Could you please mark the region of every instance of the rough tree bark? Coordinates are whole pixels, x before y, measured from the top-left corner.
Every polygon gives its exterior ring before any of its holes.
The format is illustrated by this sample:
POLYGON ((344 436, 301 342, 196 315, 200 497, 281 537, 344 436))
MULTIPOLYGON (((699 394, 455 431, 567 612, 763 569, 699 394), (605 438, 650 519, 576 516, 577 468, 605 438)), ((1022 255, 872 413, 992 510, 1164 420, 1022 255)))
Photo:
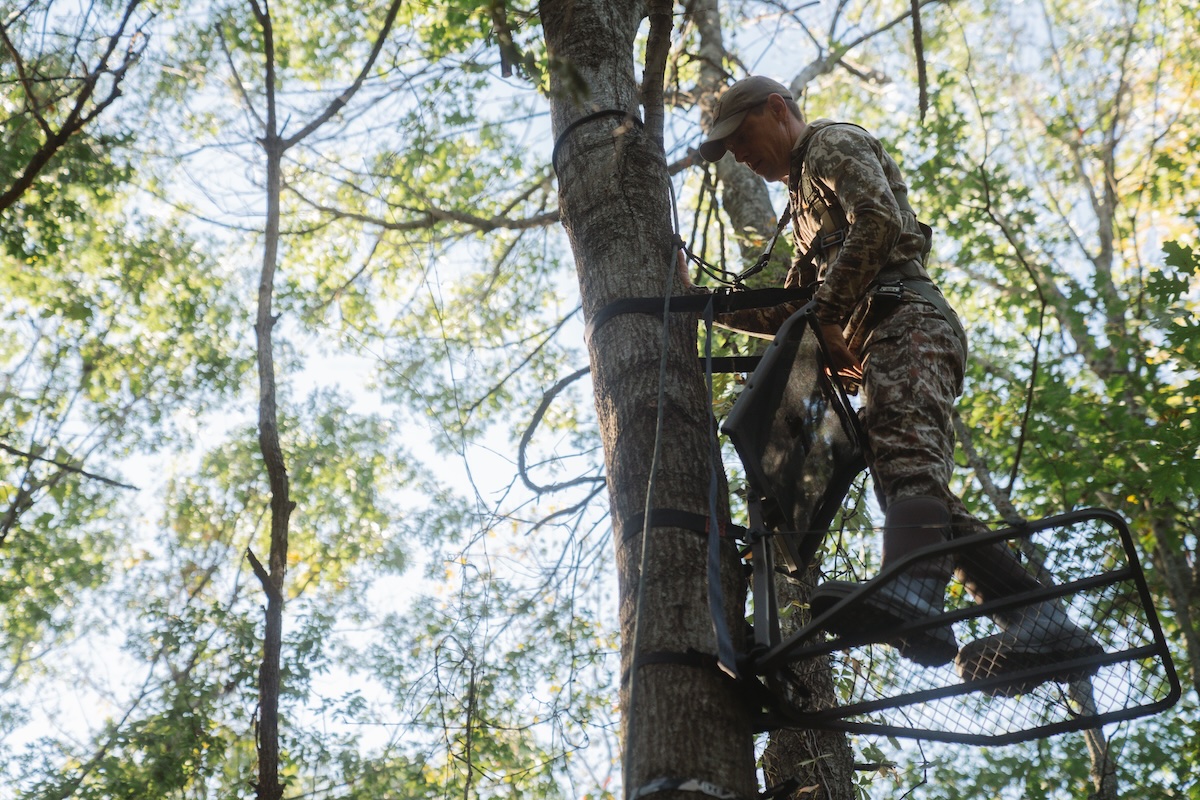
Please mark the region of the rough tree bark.
MULTIPOLYGON (((620 586, 627 795, 659 779, 701 779, 745 799, 757 793, 749 714, 732 681, 711 664, 645 663, 631 670, 636 657, 651 653, 716 653, 715 637, 707 603, 705 539, 690 530, 655 526, 649 534, 639 630, 636 609, 642 558, 641 525, 635 520, 644 510, 655 447, 663 321, 647 314, 624 314, 598 329, 588 342, 596 405, 605 454, 620 586), (630 681, 636 681, 635 699, 631 702, 630 681)), ((620 298, 661 296, 675 268, 669 178, 661 144, 638 124, 639 95, 633 58, 635 36, 646 6, 639 0, 542 0, 540 10, 551 61, 551 102, 562 217, 575 257, 585 318, 620 298)), ((652 506, 707 515, 712 427, 709 404, 696 359, 696 317, 674 314, 669 326, 661 434, 652 506)), ((722 547, 722 585, 729 629, 740 632, 744 617, 744 582, 731 541, 722 547)), ((655 797, 695 797, 693 792, 665 791, 655 797)), ((647 109, 649 120, 659 109, 647 109)))

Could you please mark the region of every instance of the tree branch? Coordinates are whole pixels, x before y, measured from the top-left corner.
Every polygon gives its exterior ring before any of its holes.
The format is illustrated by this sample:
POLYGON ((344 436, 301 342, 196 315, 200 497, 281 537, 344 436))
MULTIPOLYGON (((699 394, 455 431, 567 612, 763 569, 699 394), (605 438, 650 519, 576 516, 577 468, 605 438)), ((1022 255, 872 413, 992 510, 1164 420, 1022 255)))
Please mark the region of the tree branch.
POLYGON ((133 14, 141 0, 129 0, 117 31, 109 37, 105 50, 93 69, 85 77, 71 109, 56 133, 52 129, 33 103, 36 92, 29 77, 21 67, 20 56, 8 35, 6 25, 0 25, 0 38, 18 66, 19 80, 27 97, 36 120, 46 136, 45 140, 29 159, 25 168, 9 188, 0 195, 0 211, 8 208, 28 190, 38 175, 67 141, 108 108, 121 94, 121 82, 130 66, 139 58, 147 40, 142 34, 141 27, 134 32, 122 63, 111 69, 108 62, 122 38, 133 14), (106 96, 87 109, 101 77, 111 74, 112 84, 106 96))
POLYGON ((323 125, 343 108, 361 87, 379 55, 394 23, 401 5, 401 0, 392 0, 387 13, 382 30, 373 45, 367 60, 351 85, 330 103, 328 107, 293 136, 283 141, 283 150, 288 149, 304 139, 323 125))
POLYGON ((30 452, 24 451, 1 442, 0 449, 13 455, 33 461, 38 461, 52 465, 62 470, 83 476, 117 488, 137 491, 138 487, 115 480, 54 459, 46 458, 30 452))
POLYGON ((485 233, 499 229, 522 230, 548 226, 559 222, 560 214, 557 209, 520 220, 514 220, 501 216, 481 217, 461 212, 431 207, 423 209, 403 209, 418 215, 417 219, 400 222, 392 221, 366 214, 352 212, 318 203, 298 194, 301 200, 311 207, 339 218, 357 221, 391 231, 408 231, 428 229, 440 222, 455 222, 467 225, 485 233))
POLYGON ((673 25, 672 16, 673 0, 651 0, 648 5, 650 25, 646 48, 646 59, 641 90, 645 119, 645 131, 662 149, 665 114, 663 94, 666 63, 670 48, 673 25))

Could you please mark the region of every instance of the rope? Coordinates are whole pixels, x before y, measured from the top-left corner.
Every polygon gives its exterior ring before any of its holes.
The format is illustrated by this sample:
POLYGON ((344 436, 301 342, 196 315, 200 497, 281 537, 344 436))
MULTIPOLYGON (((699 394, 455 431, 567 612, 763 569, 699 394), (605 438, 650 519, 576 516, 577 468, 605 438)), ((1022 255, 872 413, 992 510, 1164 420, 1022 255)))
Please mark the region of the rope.
MULTIPOLYGON (((669 349, 671 290, 676 268, 676 257, 674 248, 668 256, 662 308, 662 352, 659 369, 657 406, 653 450, 649 473, 643 517, 642 543, 639 563, 638 582, 634 611, 634 627, 630 651, 636 660, 641 629, 641 616, 644 605, 646 584, 645 577, 648 560, 648 546, 657 476, 661 455, 662 435, 665 413, 666 383, 669 349)), ((638 670, 633 669, 629 677, 629 719, 626 728, 626 742, 623 769, 623 775, 630 776, 630 762, 638 696, 638 670)), ((668 181, 676 238, 679 227, 678 212, 673 187, 668 181)), ((636 796, 626 791, 628 800, 636 800, 636 796)))

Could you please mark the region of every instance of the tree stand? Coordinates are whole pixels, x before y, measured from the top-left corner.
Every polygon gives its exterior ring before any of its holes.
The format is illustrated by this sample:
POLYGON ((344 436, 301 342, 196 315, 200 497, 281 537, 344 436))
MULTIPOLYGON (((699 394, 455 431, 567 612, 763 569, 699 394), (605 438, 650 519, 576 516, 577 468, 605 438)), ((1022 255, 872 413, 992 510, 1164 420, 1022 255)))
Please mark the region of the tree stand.
MULTIPOLYGON (((758 686, 762 729, 786 727, 816 728, 988 745, 1008 744, 1161 712, 1179 700, 1181 689, 1127 525, 1115 512, 1087 509, 927 547, 892 563, 872 581, 819 616, 782 634, 774 580, 779 571, 795 579, 811 566, 853 481, 865 466, 866 441, 842 384, 823 369, 824 344, 809 308, 798 311, 782 326, 723 425, 746 467, 749 522, 741 541, 751 574, 753 635, 737 671, 758 686), (923 561, 951 556, 958 565, 975 563, 1002 546, 1036 578, 1036 589, 974 602, 960 579, 949 583, 945 613, 855 637, 834 637, 824 630, 826 623, 923 561), (1013 630, 1035 630, 1052 617, 1064 621, 1089 643, 1066 661, 1039 657, 1037 647, 1016 665, 1005 661, 1004 642, 1022 641, 1013 630), (888 643, 922 629, 950 625, 961 648, 957 662, 926 668, 903 659, 888 643), (833 671, 835 696, 818 698, 807 690, 804 671, 829 666, 833 671)), ((808 608, 788 610, 805 618, 808 608)))

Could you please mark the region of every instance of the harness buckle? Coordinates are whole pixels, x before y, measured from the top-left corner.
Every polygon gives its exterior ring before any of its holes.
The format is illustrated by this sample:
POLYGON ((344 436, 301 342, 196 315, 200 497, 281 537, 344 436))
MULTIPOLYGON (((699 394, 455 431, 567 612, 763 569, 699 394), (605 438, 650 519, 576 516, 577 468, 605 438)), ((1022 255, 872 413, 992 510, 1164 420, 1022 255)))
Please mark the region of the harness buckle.
POLYGON ((873 292, 873 296, 883 299, 901 299, 905 288, 902 281, 897 281, 877 284, 873 292))
POLYGON ((841 244, 846 239, 845 231, 840 229, 828 234, 822 235, 819 240, 819 248, 822 252, 833 246, 841 244))

